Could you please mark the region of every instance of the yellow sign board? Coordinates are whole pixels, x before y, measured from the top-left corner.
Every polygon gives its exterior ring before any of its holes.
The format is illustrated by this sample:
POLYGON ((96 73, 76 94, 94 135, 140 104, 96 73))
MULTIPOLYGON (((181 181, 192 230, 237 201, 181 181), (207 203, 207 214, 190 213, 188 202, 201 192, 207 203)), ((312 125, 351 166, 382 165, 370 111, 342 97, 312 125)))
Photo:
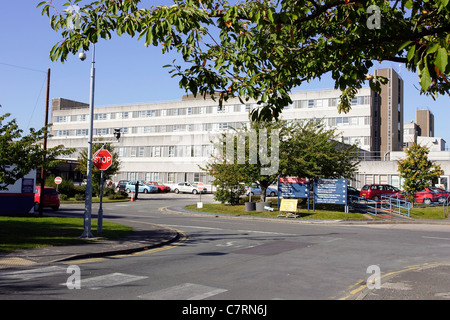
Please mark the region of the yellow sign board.
POLYGON ((298 199, 282 199, 281 201, 280 210, 278 211, 295 212, 297 211, 297 207, 298 199))

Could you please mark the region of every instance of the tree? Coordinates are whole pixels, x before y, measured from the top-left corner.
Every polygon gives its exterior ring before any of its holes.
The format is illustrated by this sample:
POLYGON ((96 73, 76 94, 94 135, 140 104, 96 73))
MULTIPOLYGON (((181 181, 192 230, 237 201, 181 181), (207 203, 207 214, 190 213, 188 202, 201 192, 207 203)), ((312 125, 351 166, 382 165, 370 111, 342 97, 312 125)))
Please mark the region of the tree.
POLYGON ((415 197, 415 193, 421 191, 427 187, 432 183, 432 180, 438 178, 443 172, 440 165, 434 163, 428 159, 429 148, 420 145, 416 143, 414 143, 405 150, 406 158, 398 161, 398 170, 402 179, 404 179, 403 183, 403 187, 407 195, 408 200, 412 203, 414 203, 415 197))
POLYGON ((317 178, 340 178, 351 179, 357 171, 359 162, 358 158, 357 145, 349 145, 339 142, 340 138, 336 129, 328 129, 323 122, 314 119, 309 121, 295 122, 291 123, 289 129, 290 133, 289 138, 290 139, 280 144, 280 167, 282 176, 291 176, 314 179, 317 178))
POLYGON ((220 151, 206 166, 204 170, 215 178, 214 183, 219 186, 231 187, 241 182, 248 184, 257 183, 261 186, 261 193, 262 201, 266 200, 266 191, 269 186, 275 183, 280 176, 292 176, 304 178, 344 178, 351 179, 356 172, 359 163, 355 145, 345 145, 339 142, 339 136, 334 129, 327 129, 321 121, 312 120, 299 122, 280 120, 278 121, 269 121, 251 122, 250 126, 245 126, 230 133, 222 134, 216 146, 220 151), (233 140, 233 153, 231 157, 227 153, 226 146, 233 140), (245 145, 241 156, 238 145, 245 141, 245 145))
POLYGON ((6 190, 9 185, 13 184, 18 180, 22 178, 33 169, 42 168, 47 169, 58 164, 57 156, 72 154, 73 149, 67 149, 62 145, 57 146, 46 150, 42 148, 41 142, 44 137, 44 133, 49 130, 48 126, 36 131, 31 127, 29 135, 23 135, 23 130, 19 129, 15 119, 5 122, 10 115, 9 113, 0 116, 0 190, 6 190), (46 160, 42 160, 44 155, 46 160))
MULTIPOLYGON (((110 152, 112 156, 112 163, 110 167, 106 170, 104 170, 104 181, 108 180, 115 174, 119 171, 120 167, 120 162, 118 153, 114 149, 111 143, 105 143, 104 148, 110 152)), ((87 148, 81 151, 78 158, 78 164, 77 169, 85 176, 87 176, 87 170, 88 152, 87 148)), ((97 194, 100 194, 101 178, 101 170, 97 169, 93 164, 92 169, 92 180, 93 190, 97 189, 97 194)), ((93 153, 94 153, 101 148, 104 144, 100 141, 93 144, 93 153)))
MULTIPOLYGON (((231 97, 238 97, 242 100, 255 99, 262 107, 252 110, 252 119, 269 120, 273 118, 277 119, 284 107, 291 103, 289 92, 293 88, 329 73, 342 93, 338 109, 347 113, 351 106, 351 99, 367 80, 373 89, 381 91, 381 83, 386 83, 387 79, 369 74, 369 69, 374 65, 373 61, 392 61, 404 64, 409 71, 418 72, 420 92, 434 97, 438 94, 450 94, 450 65, 448 61, 450 50, 450 0, 399 0, 395 1, 375 0, 269 0, 229 2, 225 0, 174 0, 174 5, 145 7, 140 0, 92 0, 76 11, 74 6, 62 9, 54 7, 53 0, 37 4, 51 20, 51 27, 62 34, 62 40, 51 49, 50 59, 65 61, 70 53, 75 54, 81 49, 88 50, 90 43, 95 43, 100 39, 111 39, 114 32, 120 36, 125 34, 145 40, 145 46, 161 46, 163 53, 172 50, 178 51, 187 65, 186 69, 174 60, 170 72, 180 77, 179 86, 195 94, 208 95, 219 100, 219 104, 231 97)), ((74 0, 66 4, 76 5, 81 0, 74 0)))

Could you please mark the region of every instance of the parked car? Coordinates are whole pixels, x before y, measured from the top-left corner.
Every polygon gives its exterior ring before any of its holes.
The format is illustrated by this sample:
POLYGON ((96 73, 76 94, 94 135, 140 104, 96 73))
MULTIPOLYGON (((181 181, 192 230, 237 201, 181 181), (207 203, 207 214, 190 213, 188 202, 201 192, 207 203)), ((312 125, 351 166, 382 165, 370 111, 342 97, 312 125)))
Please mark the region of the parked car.
POLYGON ((347 197, 349 201, 357 201, 357 198, 354 197, 360 197, 360 191, 355 188, 351 186, 347 186, 347 197))
POLYGON ((377 201, 381 199, 381 196, 386 195, 397 195, 401 192, 400 191, 399 189, 393 186, 386 184, 373 184, 369 185, 364 185, 360 192, 360 196, 363 198, 377 201))
POLYGON ((416 203, 423 203, 428 205, 434 202, 438 201, 438 198, 434 191, 433 191, 428 188, 425 188, 427 189, 415 193, 415 199, 416 203))
POLYGON ((441 188, 435 187, 429 187, 425 189, 428 189, 434 192, 438 198, 437 201, 442 203, 443 202, 448 201, 450 198, 450 192, 447 191, 441 188))
POLYGON ((202 191, 199 191, 197 186, 196 184, 192 184, 188 182, 183 182, 179 183, 173 187, 173 191, 178 194, 179 193, 191 193, 196 194, 201 192, 202 193, 206 193, 207 189, 205 188, 204 187, 202 191))
MULTIPOLYGON (((252 187, 246 187, 246 194, 247 196, 251 194, 250 193, 253 195, 261 195, 262 189, 261 191, 261 186, 256 184, 252 184, 252 187)), ((266 190, 266 196, 274 197, 278 194, 276 189, 269 187, 266 190)))
POLYGON ((118 192, 119 191, 125 191, 126 186, 128 182, 127 180, 120 180, 117 185, 118 192))
MULTIPOLYGON (((58 193, 56 189, 52 187, 44 187, 44 195, 43 200, 42 207, 49 207, 53 209, 55 211, 59 209, 60 205, 60 201, 58 193)), ((35 210, 39 210, 39 206, 41 205, 40 201, 41 191, 41 187, 36 185, 35 190, 35 196, 34 200, 35 206, 35 210)))
POLYGON ((158 188, 158 192, 170 192, 170 190, 171 190, 169 186, 164 185, 157 183, 159 182, 152 181, 149 181, 145 182, 149 185, 150 185, 154 186, 158 188))
MULTIPOLYGON (((138 181, 139 183, 138 188, 138 192, 141 193, 154 193, 158 192, 158 188, 154 186, 146 184, 146 183, 142 181, 138 181)), ((135 186, 137 181, 128 181, 125 187, 125 191, 128 192, 134 192, 135 190, 135 186)))

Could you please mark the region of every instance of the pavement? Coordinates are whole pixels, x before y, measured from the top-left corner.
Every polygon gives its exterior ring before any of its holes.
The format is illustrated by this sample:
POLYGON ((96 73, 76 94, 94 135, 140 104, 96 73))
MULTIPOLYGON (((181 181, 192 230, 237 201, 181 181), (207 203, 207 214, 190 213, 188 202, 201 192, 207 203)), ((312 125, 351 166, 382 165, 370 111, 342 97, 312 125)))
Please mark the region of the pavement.
POLYGON ((0 252, 0 270, 5 268, 20 267, 38 264, 48 264, 83 259, 95 258, 129 254, 165 246, 177 241, 183 236, 178 230, 152 224, 146 224, 144 225, 128 221, 120 223, 133 227, 133 232, 128 236, 124 238, 112 240, 108 240, 100 238, 93 238, 86 240, 86 243, 78 245, 62 246, 56 246, 9 252, 0 252))
MULTIPOLYGON (((127 220, 125 224, 133 227, 133 232, 125 238, 114 240, 107 240, 99 238, 90 239, 83 245, 59 246, 9 252, 0 252, 0 275, 3 269, 36 265, 42 264, 61 263, 75 260, 104 257, 130 254, 167 246, 184 238, 182 231, 154 224, 141 224, 127 220)), ((343 295, 336 299, 347 300, 450 300, 450 255, 448 263, 428 264, 404 267, 404 269, 380 275, 379 282, 368 283, 367 280, 362 280, 346 289, 343 295)), ((450 219, 436 221, 409 221, 405 223, 434 224, 448 226, 450 232, 450 219)), ((186 214, 196 214, 191 211, 187 211, 181 207, 170 207, 162 209, 171 213, 186 214)), ((362 223, 356 222, 341 221, 342 224, 362 223)), ((376 222, 377 224, 382 223, 398 224, 395 222, 376 222)), ((330 222, 335 224, 340 222, 330 222)))

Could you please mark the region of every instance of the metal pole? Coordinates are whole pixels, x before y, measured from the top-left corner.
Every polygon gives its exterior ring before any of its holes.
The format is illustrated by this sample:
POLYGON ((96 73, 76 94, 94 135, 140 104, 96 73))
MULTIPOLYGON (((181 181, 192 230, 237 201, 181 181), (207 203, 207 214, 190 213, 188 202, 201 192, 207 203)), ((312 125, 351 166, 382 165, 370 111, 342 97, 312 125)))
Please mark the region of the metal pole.
POLYGON ((88 148, 87 171, 87 180, 85 196, 84 228, 83 235, 82 233, 81 238, 92 238, 93 236, 91 232, 91 223, 92 201, 92 161, 93 153, 92 155, 93 143, 93 131, 94 109, 94 102, 95 80, 95 46, 96 45, 92 44, 92 63, 90 81, 90 103, 89 107, 90 113, 90 124, 89 135, 88 148))
POLYGON ((101 176, 100 195, 100 201, 98 213, 97 233, 99 236, 102 232, 103 212, 102 205, 103 192, 104 174, 104 170, 101 170, 101 176))
POLYGON ((47 73, 47 87, 46 96, 45 117, 45 126, 43 148, 44 152, 43 159, 43 165, 41 168, 41 185, 40 202, 38 210, 39 212, 39 216, 42 217, 43 215, 43 206, 44 196, 45 184, 46 174, 44 166, 45 166, 46 158, 47 143, 48 131, 47 124, 48 126, 48 117, 49 101, 50 79, 50 68, 48 68, 47 73))

